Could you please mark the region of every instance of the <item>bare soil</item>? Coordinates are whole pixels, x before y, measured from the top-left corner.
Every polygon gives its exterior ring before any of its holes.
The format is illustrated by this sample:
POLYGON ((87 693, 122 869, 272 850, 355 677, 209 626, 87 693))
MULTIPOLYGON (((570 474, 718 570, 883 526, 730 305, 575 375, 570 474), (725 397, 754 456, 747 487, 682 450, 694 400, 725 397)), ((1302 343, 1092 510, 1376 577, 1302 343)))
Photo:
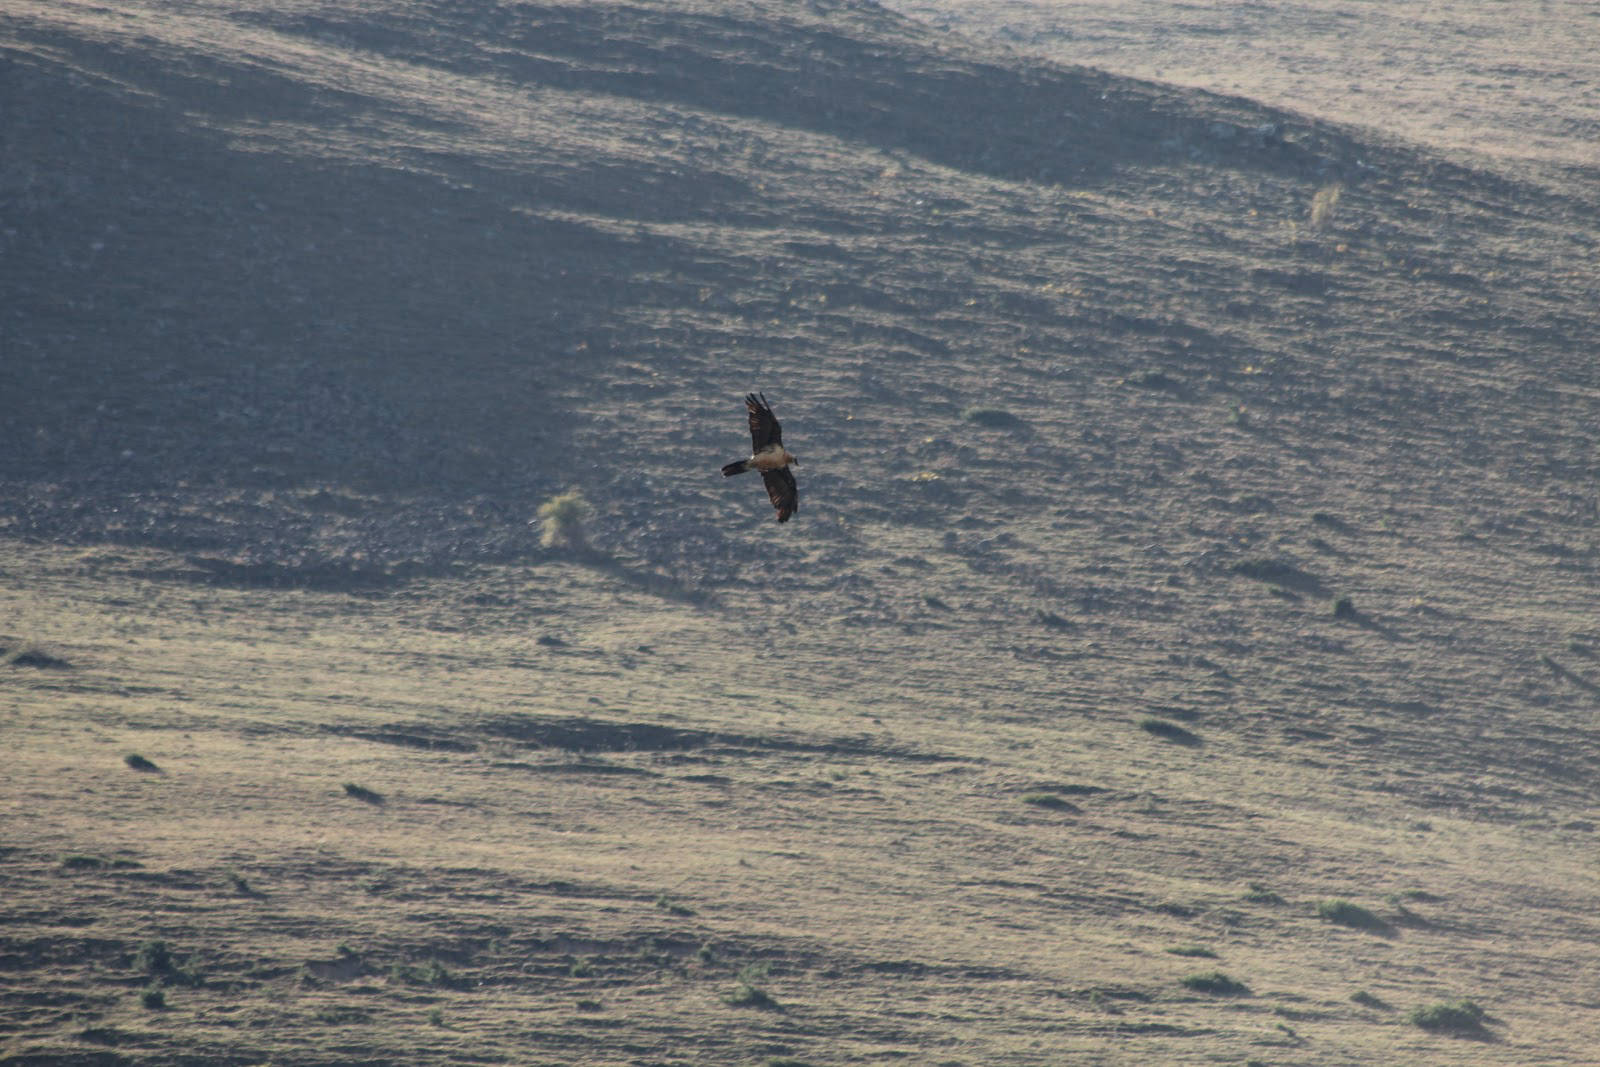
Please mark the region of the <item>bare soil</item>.
MULTIPOLYGON (((946 29, 961 12, 816 2, 559 4, 13 0, 0 23, 0 915, 0 1064, 1587 1063, 1598 1041, 1600 707, 1597 206, 1593 162, 1560 150, 1488 155, 1301 97, 1250 99, 1073 65, 1048 35, 1009 44, 946 29), (716 473, 747 446, 740 395, 763 388, 800 458, 801 513, 780 529, 758 485, 716 473), (583 552, 542 545, 538 504, 574 486, 595 506, 583 552)), ((1170 25, 1193 49, 1222 39, 1197 17, 1170 25)))

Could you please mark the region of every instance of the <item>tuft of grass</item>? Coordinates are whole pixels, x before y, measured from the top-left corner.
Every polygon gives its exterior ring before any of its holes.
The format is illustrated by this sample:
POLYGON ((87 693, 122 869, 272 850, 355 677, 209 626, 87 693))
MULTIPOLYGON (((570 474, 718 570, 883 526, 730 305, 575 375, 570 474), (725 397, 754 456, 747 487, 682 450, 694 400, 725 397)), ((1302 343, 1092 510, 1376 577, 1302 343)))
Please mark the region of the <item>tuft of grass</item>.
POLYGON ((1076 813, 1082 810, 1063 797, 1053 793, 1041 792, 1033 792, 1022 796, 1022 802, 1033 806, 1071 813, 1076 813))
POLYGON ((1036 621, 1047 628, 1062 631, 1077 629, 1076 624, 1058 614, 1040 609, 1035 615, 1036 621))
POLYGON ((1387 1002, 1365 990, 1361 990, 1351 995, 1350 1000, 1359 1005, 1377 1010, 1386 1010, 1390 1007, 1387 1002))
POLYGON ((1325 230, 1330 227, 1343 191, 1343 186, 1339 183, 1333 183, 1320 188, 1313 198, 1309 214, 1310 225, 1313 229, 1325 230))
POLYGON ((253 897, 258 895, 244 876, 235 870, 230 869, 225 872, 225 876, 234 892, 241 896, 253 897))
POLYGON ((125 756, 124 761, 129 768, 146 773, 161 773, 159 766, 152 761, 137 753, 131 753, 125 756))
POLYGON ((384 795, 355 783, 348 782, 343 785, 344 792, 350 797, 375 806, 382 806, 386 801, 384 795))
POLYGON ((1168 947, 1165 952, 1181 957, 1202 958, 1217 958, 1218 954, 1213 950, 1207 947, 1198 945, 1168 947))
POLYGON ((1358 613, 1350 596, 1338 596, 1332 603, 1332 614, 1339 619, 1355 619, 1358 613))
POLYGON ((963 410, 961 415, 964 420, 987 428, 1000 429, 1013 429, 1024 425, 1024 421, 1012 413, 1003 409, 974 406, 963 410))
POLYGON ((1341 898, 1333 898, 1321 901, 1317 907, 1317 915, 1324 920, 1348 927, 1382 933, 1393 932, 1390 924, 1366 908, 1341 898))
POLYGON ((136 969, 151 976, 154 981, 166 985, 200 986, 203 980, 197 971, 180 966, 165 940, 155 939, 142 944, 132 963, 136 969))
POLYGON ((1182 979, 1180 984, 1191 990, 1215 995, 1232 996, 1248 995, 1250 991, 1247 985, 1232 978, 1219 970, 1190 974, 1182 979))
POLYGON ((435 1007, 428 1012, 428 1021, 431 1026, 442 1028, 445 1024, 442 1009, 435 1007))
POLYGON ((1152 735, 1172 742, 1190 747, 1198 747, 1203 744, 1202 739, 1196 734, 1174 723, 1154 717, 1147 717, 1139 721, 1139 727, 1152 735))
POLYGON ((73 665, 68 661, 33 646, 23 646, 13 653, 6 655, 0 655, 0 661, 15 667, 28 667, 36 669, 49 669, 62 670, 71 669, 73 665))
POLYGON ((1487 1032, 1484 1027, 1485 1011, 1469 999, 1455 1002, 1441 1002, 1415 1009, 1408 1016, 1408 1022, 1427 1030, 1465 1036, 1484 1036, 1487 1032))
POLYGON ((140 999, 144 1008, 153 1011, 165 1010, 167 1006, 164 990, 157 986, 152 986, 142 991, 140 999))
POLYGON ((396 964, 391 967, 389 974, 390 981, 399 984, 426 986, 441 988, 461 988, 465 983, 436 960, 432 960, 425 966, 410 964, 396 964))
POLYGON ((691 907, 673 901, 663 892, 657 898, 655 902, 656 907, 670 914, 683 917, 693 916, 698 913, 691 907))
POLYGON ((82 870, 97 869, 107 866, 106 861, 100 857, 84 854, 69 854, 62 857, 61 862, 61 867, 70 870, 82 870))
POLYGON ((1263 883, 1251 882, 1248 886, 1248 890, 1244 897, 1246 901, 1253 903, 1279 905, 1284 904, 1285 900, 1281 895, 1272 890, 1263 883))
POLYGON ((587 1012, 598 1012, 603 1010, 603 1006, 602 1002, 596 999, 585 998, 576 1001, 575 1006, 577 1010, 587 1012))
POLYGON ((584 957, 573 960, 569 967, 569 976, 577 978, 586 978, 591 977, 595 974, 592 957, 584 957))
POLYGON ((592 508, 580 492, 574 490, 552 497, 540 506, 537 513, 541 524, 541 544, 547 548, 565 547, 576 552, 587 551, 588 545, 585 524, 592 512, 592 508))
POLYGON ((763 1010, 781 1010, 779 1003, 757 984, 765 978, 769 966, 764 963, 749 964, 738 973, 738 988, 732 994, 725 998, 725 1002, 731 1006, 756 1008, 763 1010))

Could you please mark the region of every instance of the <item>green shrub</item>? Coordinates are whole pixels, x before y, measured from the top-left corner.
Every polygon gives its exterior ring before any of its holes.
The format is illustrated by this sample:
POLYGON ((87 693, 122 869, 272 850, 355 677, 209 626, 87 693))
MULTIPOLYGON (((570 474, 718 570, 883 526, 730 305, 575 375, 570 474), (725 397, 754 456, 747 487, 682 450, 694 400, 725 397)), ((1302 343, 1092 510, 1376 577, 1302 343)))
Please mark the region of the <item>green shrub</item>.
POLYGON ((738 973, 738 989, 724 1000, 731 1006, 756 1008, 764 1010, 778 1010, 780 1006, 766 991, 756 984, 766 977, 768 967, 766 963, 749 964, 738 973))
POLYGON ((1415 1009, 1408 1015, 1408 1022, 1427 1030, 1471 1036, 1478 1036, 1485 1033, 1483 1024, 1486 1014, 1483 1009, 1471 1001, 1443 1002, 1415 1009))
POLYGON ((1317 913, 1320 918, 1344 926, 1381 933, 1393 932, 1389 923, 1365 908, 1343 899, 1335 898, 1324 900, 1318 904, 1317 913))
POLYGON ((1180 981, 1184 987, 1195 991, 1218 995, 1244 995, 1250 992, 1245 984, 1235 980, 1219 970, 1188 975, 1180 981))
POLYGON ((539 507, 538 516, 541 522, 541 543, 547 548, 565 547, 575 551, 582 551, 587 549, 587 539, 584 526, 593 510, 580 492, 575 490, 552 497, 539 507))

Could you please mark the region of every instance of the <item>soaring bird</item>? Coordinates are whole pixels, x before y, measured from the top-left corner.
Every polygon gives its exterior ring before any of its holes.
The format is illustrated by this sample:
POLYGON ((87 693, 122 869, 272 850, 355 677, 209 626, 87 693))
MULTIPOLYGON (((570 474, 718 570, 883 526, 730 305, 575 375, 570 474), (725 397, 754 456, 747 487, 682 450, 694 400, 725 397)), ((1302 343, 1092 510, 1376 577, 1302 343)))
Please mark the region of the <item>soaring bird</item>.
POLYGON ((723 476, 730 476, 754 469, 760 471, 770 500, 776 510, 778 523, 786 522, 798 509, 798 493, 795 479, 789 467, 799 463, 798 458, 783 447, 781 435, 781 427, 763 395, 752 393, 745 398, 752 441, 752 454, 750 458, 723 465, 723 476))

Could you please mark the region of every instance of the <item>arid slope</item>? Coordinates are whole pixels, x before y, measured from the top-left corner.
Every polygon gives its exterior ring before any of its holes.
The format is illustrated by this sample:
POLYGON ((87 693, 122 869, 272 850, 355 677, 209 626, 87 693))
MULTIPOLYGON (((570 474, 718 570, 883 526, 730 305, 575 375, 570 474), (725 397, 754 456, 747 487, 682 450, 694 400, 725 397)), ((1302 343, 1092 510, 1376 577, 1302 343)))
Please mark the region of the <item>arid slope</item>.
POLYGON ((1 16, 0 272, 0 723, 11 745, 0 856, 0 1063, 856 1062, 1583 1062, 1593 1049, 1600 628, 1596 627, 1597 205, 1583 185, 1522 181, 1313 117, 1013 55, 859 3, 15 3, 1 16), (763 388, 801 458, 801 514, 778 528, 757 484, 716 473, 746 446, 739 395, 763 388), (544 498, 573 485, 596 507, 587 554, 545 549, 531 520, 544 498), (1410 1010, 1467 998, 1488 1014, 1451 1032, 1413 1026, 1410 1010), (1219 969, 1242 988, 1184 984, 1219 969))

